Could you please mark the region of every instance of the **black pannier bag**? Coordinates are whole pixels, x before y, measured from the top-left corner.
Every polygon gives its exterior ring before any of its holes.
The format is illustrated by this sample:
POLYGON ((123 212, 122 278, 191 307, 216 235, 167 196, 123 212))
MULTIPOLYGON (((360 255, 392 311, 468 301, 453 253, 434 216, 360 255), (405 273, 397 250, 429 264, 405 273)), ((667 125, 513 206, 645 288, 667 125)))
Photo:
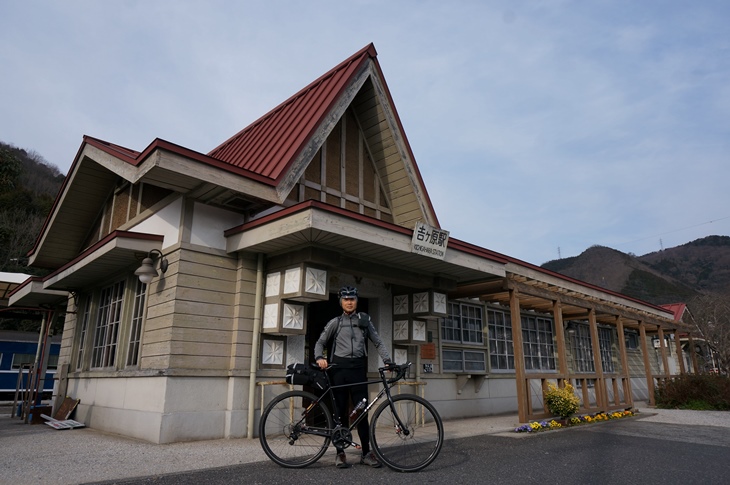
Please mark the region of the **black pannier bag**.
POLYGON ((311 387, 321 391, 327 389, 327 384, 326 377, 323 371, 318 370, 301 363, 291 364, 287 367, 286 378, 287 383, 295 385, 302 385, 311 387))

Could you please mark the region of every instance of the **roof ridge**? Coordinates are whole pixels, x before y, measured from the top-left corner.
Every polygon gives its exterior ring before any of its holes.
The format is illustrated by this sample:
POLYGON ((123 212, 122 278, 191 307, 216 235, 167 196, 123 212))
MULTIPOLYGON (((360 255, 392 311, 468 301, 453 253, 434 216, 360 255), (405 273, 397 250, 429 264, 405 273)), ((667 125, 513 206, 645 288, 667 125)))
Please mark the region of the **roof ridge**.
POLYGON ((227 139, 207 154, 217 159, 213 154, 221 151, 227 146, 234 142, 241 135, 254 129, 296 101, 327 80, 346 68, 354 62, 360 60, 366 54, 372 58, 378 57, 373 43, 370 43, 319 77, 278 105, 227 139))

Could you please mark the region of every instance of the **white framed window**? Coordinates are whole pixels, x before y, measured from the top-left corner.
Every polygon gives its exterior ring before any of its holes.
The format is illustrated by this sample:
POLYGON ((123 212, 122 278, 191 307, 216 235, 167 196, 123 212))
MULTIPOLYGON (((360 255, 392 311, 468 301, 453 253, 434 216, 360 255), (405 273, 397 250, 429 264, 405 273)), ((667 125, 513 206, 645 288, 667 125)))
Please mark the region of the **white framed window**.
POLYGON ((79 343, 77 355, 76 367, 77 371, 82 369, 84 361, 84 351, 91 311, 91 299, 87 296, 84 302, 84 310, 81 314, 80 328, 79 343))
POLYGON ((571 336, 571 344, 574 364, 576 373, 591 373, 595 372, 595 367, 593 357, 592 341, 590 335, 590 329, 588 324, 582 323, 572 322, 569 327, 569 333, 571 336))
POLYGON ((639 349, 639 335, 637 331, 631 330, 625 330, 624 333, 626 345, 627 350, 635 350, 639 349))
POLYGON ((534 315, 521 315, 525 369, 527 371, 555 371, 556 367, 553 323, 552 319, 541 317, 534 315))
POLYGON ((486 372, 486 355, 485 351, 465 349, 444 349, 442 353, 442 362, 443 372, 486 372))
POLYGON ((124 301, 125 282, 123 280, 101 289, 99 306, 94 329, 94 342, 91 367, 96 368, 114 367, 116 360, 118 339, 124 301))
POLYGON ((467 344, 483 344, 483 310, 482 306, 459 302, 449 302, 448 307, 448 316, 443 320, 442 327, 442 337, 443 341, 467 344))
POLYGON ((144 315, 145 303, 146 299, 147 285, 137 279, 133 302, 133 306, 129 341, 126 364, 128 366, 135 366, 139 364, 139 353, 141 341, 142 325, 144 315))
POLYGON ((487 312, 490 365, 491 370, 515 370, 514 353, 514 348, 510 315, 506 312, 488 308, 487 312))
POLYGON ((598 328, 599 346, 601 356, 602 370, 607 373, 615 373, 615 367, 613 357, 613 348, 612 344, 614 331, 610 328, 600 327, 598 328))

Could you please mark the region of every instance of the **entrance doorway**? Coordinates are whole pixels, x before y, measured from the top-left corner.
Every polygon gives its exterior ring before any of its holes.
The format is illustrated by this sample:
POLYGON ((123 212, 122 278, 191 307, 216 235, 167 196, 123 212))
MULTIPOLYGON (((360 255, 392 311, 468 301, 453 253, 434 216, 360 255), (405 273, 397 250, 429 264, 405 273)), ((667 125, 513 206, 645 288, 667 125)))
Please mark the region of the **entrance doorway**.
MULTIPOLYGON (((305 342, 305 358, 306 362, 313 363, 315 358, 314 351, 315 345, 326 325, 332 318, 339 316, 342 312, 337 294, 331 293, 328 301, 314 302, 308 304, 307 313, 307 327, 305 342)), ((358 298, 358 302, 357 311, 368 313, 368 299, 364 298, 358 298)))

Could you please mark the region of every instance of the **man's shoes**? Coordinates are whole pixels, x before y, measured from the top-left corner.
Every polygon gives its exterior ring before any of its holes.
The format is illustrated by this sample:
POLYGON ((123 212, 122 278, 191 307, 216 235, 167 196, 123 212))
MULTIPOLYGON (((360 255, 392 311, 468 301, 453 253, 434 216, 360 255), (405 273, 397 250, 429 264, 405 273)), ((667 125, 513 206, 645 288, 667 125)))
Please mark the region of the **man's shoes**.
POLYGON ((370 452, 362 456, 360 460, 360 464, 367 465, 374 468, 378 468, 382 466, 375 455, 371 450, 370 452))
POLYGON ((346 454, 345 452, 341 452, 336 455, 335 462, 335 466, 338 468, 349 468, 350 466, 347 462, 346 454))

